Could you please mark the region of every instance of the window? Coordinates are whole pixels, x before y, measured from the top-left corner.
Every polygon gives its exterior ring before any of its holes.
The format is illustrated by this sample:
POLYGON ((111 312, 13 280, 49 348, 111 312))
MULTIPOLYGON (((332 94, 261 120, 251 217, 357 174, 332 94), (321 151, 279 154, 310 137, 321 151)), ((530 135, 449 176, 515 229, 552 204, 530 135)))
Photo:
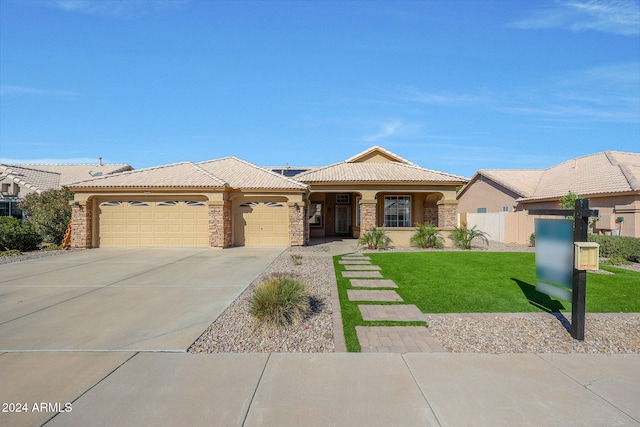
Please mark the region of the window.
POLYGON ((503 212, 509 212, 510 210, 509 206, 503 206, 502 209, 503 212))
POLYGON ((361 197, 357 197, 356 200, 356 227, 360 227, 360 214, 361 210, 360 209, 360 205, 361 197))
POLYGON ((174 206, 178 205, 179 202, 177 201, 166 201, 164 202, 160 202, 156 205, 160 207, 174 206))
POLYGON ((185 201, 185 204, 188 206, 206 206, 205 203, 197 201, 185 201))
POLYGON ((350 201, 350 195, 348 194, 336 194, 336 203, 339 204, 348 204, 350 201))
POLYGON ((384 201, 384 223, 385 227, 411 227, 411 196, 385 196, 384 201))
POLYGON ((8 183, 3 183, 2 186, 2 193, 8 194, 9 192, 10 184, 8 183))
POLYGON ((309 223, 310 227, 322 227, 322 203, 317 203, 311 202, 309 206, 309 223))
POLYGON ((485 207, 481 207, 483 208, 477 208, 477 213, 487 213, 487 208, 485 207))

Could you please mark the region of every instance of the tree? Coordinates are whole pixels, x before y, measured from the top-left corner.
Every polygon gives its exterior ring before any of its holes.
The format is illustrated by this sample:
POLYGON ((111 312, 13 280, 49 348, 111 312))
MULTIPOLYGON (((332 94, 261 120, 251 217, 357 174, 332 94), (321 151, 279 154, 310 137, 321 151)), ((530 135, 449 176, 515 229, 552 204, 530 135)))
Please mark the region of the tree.
POLYGON ((64 237, 68 224, 71 219, 71 207, 69 202, 73 199, 73 194, 68 190, 62 189, 60 190, 51 190, 40 193, 32 193, 26 196, 20 204, 20 208, 26 213, 27 218, 41 235, 44 242, 51 243, 60 244, 64 237))

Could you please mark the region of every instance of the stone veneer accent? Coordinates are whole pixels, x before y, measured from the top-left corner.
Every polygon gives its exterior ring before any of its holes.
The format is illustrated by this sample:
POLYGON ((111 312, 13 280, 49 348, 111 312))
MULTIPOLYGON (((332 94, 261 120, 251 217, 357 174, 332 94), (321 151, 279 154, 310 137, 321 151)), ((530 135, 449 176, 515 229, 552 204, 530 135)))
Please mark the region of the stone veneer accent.
POLYGON ((457 226, 457 215, 458 201, 452 200, 442 200, 437 203, 438 207, 438 227, 451 229, 457 226))
POLYGON ((87 249, 92 247, 92 227, 91 202, 87 200, 86 204, 82 205, 72 206, 72 217, 71 240, 70 247, 82 249, 87 249))
POLYGON ((289 202, 288 209, 289 207, 289 246, 304 246, 308 240, 308 228, 305 223, 306 214, 307 208, 306 203, 298 203, 298 207, 295 202, 289 202))
POLYGON ((360 236, 375 226, 377 221, 377 203, 376 199, 370 200, 361 199, 360 204, 360 236))
POLYGON ((231 202, 215 202, 208 205, 209 211, 209 243, 211 247, 219 247, 223 248, 230 247, 232 243, 231 216, 231 202))
POLYGON ((437 227, 438 227, 438 208, 436 207, 426 206, 424 207, 423 216, 423 222, 426 223, 430 223, 437 227))

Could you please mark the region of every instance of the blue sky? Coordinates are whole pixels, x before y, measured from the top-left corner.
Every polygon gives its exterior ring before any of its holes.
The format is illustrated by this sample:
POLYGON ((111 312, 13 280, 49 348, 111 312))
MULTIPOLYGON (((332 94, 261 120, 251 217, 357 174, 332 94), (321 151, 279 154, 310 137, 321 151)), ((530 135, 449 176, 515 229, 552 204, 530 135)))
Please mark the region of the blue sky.
POLYGON ((345 159, 373 145, 380 145, 424 167, 470 177, 480 168, 544 168, 571 158, 605 150, 640 152, 640 0, 483 1, 235 2, 196 0, 174 1, 0 0, 0 162, 95 162, 98 156, 111 163, 127 163, 139 168, 187 160, 199 161, 233 155, 260 165, 320 166, 345 159))

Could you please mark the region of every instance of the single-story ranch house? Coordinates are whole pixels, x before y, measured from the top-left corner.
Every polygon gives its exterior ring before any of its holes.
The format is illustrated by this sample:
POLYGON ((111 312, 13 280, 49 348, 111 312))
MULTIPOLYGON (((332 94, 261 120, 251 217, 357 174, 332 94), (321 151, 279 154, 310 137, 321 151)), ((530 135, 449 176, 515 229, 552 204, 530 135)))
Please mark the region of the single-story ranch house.
POLYGON ((461 218, 466 218, 469 226, 475 226, 490 233, 490 239, 508 242, 527 243, 534 230, 534 216, 527 213, 532 209, 559 209, 559 200, 570 191, 589 199, 591 208, 599 210, 599 220, 594 223, 593 229, 595 233, 640 237, 640 153, 605 151, 569 160, 542 170, 479 170, 458 195, 461 218))
POLYGON ((456 188, 468 182, 465 178, 420 167, 385 149, 374 146, 344 161, 323 167, 309 169, 292 177, 285 176, 234 157, 229 157, 197 163, 184 162, 114 174, 74 183, 65 187, 74 192, 71 246, 78 248, 111 247, 205 247, 258 246, 299 246, 308 244, 311 237, 327 237, 336 236, 355 237, 374 226, 385 226, 396 245, 408 245, 415 222, 431 222, 446 232, 458 224, 456 188))
POLYGON ((125 164, 103 164, 101 157, 96 164, 22 164, 18 165, 8 164, 0 164, 0 216, 13 216, 21 219, 23 215, 19 207, 19 202, 30 193, 41 193, 48 190, 59 189, 68 184, 94 177, 132 170, 132 166, 125 164))

